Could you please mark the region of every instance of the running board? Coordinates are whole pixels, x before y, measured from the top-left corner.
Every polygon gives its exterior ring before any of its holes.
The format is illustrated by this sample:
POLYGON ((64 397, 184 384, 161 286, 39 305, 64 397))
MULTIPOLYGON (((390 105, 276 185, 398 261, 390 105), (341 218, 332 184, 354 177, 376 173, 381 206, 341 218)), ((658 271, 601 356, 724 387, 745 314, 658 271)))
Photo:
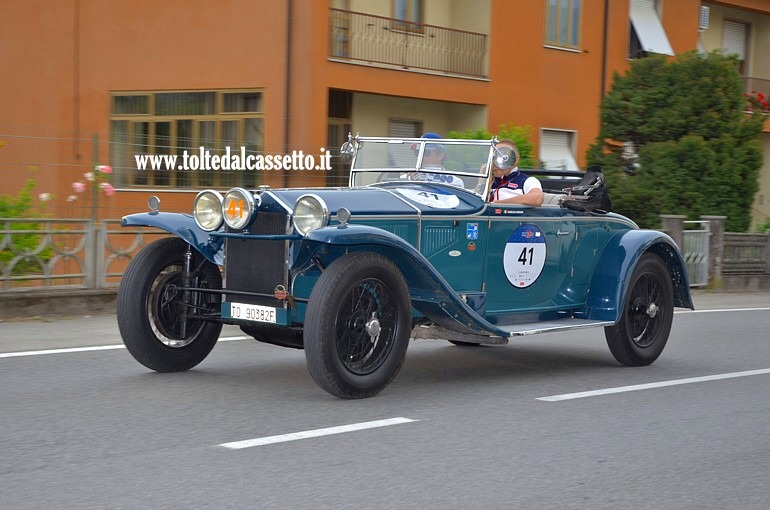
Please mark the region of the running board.
POLYGON ((497 328, 507 333, 508 337, 465 334, 443 328, 434 324, 416 326, 412 331, 411 335, 412 339, 438 339, 479 344, 492 344, 503 345, 508 343, 508 339, 512 337, 578 329, 607 326, 613 325, 613 321, 601 321, 571 318, 548 321, 510 325, 496 325, 497 328))
POLYGON ((517 336, 531 335, 535 334, 570 330, 606 326, 610 326, 615 323, 611 321, 600 321, 584 319, 568 318, 551 321, 547 321, 532 323, 528 323, 509 325, 497 325, 498 328, 508 333, 510 337, 517 336))

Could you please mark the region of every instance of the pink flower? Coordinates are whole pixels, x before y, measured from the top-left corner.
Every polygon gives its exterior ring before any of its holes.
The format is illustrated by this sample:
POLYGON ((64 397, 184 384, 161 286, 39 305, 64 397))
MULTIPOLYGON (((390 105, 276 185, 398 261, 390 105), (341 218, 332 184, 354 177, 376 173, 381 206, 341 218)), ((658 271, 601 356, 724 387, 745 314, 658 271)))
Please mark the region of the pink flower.
POLYGON ((67 197, 66 201, 69 202, 73 202, 77 200, 77 196, 75 195, 71 195, 67 197))
POLYGON ((115 195, 116 191, 114 187, 109 183, 104 182, 100 184, 100 188, 104 191, 107 196, 111 196, 115 195))
POLYGON ((88 173, 84 173, 84 176, 87 181, 94 181, 95 177, 93 172, 86 172, 88 173))
POLYGON ((98 165, 95 167, 95 171, 100 172, 106 174, 111 174, 113 170, 111 166, 105 165, 98 165))
POLYGON ((51 194, 49 193, 40 193, 38 197, 41 202, 46 202, 50 200, 51 198, 51 194))
POLYGON ((72 189, 77 193, 81 193, 85 191, 86 187, 85 183, 81 182, 82 181, 72 182, 72 189))

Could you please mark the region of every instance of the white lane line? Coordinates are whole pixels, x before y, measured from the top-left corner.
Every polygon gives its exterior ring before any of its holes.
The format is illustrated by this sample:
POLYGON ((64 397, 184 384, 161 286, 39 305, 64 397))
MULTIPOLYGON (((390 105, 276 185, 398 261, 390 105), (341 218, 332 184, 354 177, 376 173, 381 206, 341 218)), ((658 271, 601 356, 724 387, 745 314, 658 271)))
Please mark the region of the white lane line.
POLYGON ((278 443, 345 433, 350 432, 420 421, 417 420, 401 417, 393 418, 326 428, 298 432, 239 441, 220 444, 219 446, 229 449, 241 449, 278 443))
MULTIPOLYGON (((71 353, 97 351, 101 351, 121 349, 126 347, 122 344, 116 344, 114 345, 108 345, 84 347, 66 348, 42 350, 0 353, 0 358, 10 358, 32 356, 71 353)), ((219 339, 218 342, 228 341, 243 340, 251 338, 246 336, 236 336, 232 337, 224 337, 219 339)))
POLYGON ((718 380, 770 374, 770 369, 760 369, 754 370, 688 378, 651 383, 609 388, 597 390, 572 393, 537 398, 537 400, 549 402, 553 402, 583 398, 619 393, 652 389, 664 387, 696 383, 718 380))
POLYGON ((706 313, 721 313, 726 312, 759 311, 766 311, 770 310, 770 307, 755 307, 753 308, 739 308, 719 309, 689 310, 685 310, 675 311, 674 314, 683 314, 706 313))

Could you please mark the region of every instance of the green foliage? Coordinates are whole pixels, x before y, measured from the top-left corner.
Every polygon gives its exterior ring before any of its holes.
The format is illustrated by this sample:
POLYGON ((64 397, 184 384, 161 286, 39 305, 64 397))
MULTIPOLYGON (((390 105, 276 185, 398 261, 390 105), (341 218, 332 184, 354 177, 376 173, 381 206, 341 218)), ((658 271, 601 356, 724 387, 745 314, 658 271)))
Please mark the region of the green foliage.
MULTIPOLYGON (((515 142, 519 150, 520 158, 519 167, 526 169, 540 167, 538 161, 534 156, 534 145, 531 140, 531 130, 530 126, 517 126, 510 124, 508 125, 500 125, 497 135, 498 139, 504 139, 509 138, 515 142)), ((484 129, 480 128, 475 130, 471 129, 464 131, 450 131, 446 137, 450 138, 484 140, 488 140, 496 135, 484 129)))
POLYGON ((599 136, 587 153, 587 163, 603 165, 615 210, 632 218, 645 227, 658 227, 660 214, 681 214, 696 220, 701 215, 723 215, 728 217, 726 228, 731 231, 746 231, 750 224, 751 205, 758 188, 758 177, 762 162, 762 149, 759 139, 764 118, 760 113, 744 114, 746 99, 743 93, 743 80, 737 70, 735 57, 714 52, 704 56, 691 51, 672 60, 662 57, 651 57, 634 61, 625 76, 615 75, 611 89, 601 104, 601 128, 599 136), (632 147, 636 150, 624 154, 624 147, 632 147))
POLYGON ((761 224, 756 227, 756 232, 761 233, 765 233, 769 231, 770 231, 770 218, 768 218, 765 222, 761 224))
MULTIPOLYGON (((8 245, 0 251, 0 264, 4 267, 21 254, 31 254, 16 262, 13 267, 12 275, 39 274, 43 272, 41 262, 45 263, 52 257, 53 253, 51 249, 47 247, 32 255, 39 247, 43 241, 45 235, 32 233, 19 233, 10 235, 13 251, 8 245)), ((32 192, 36 185, 34 179, 28 179, 16 196, 0 194, 0 218, 16 219, 35 216, 36 210, 33 203, 32 192)), ((41 224, 33 222, 11 223, 11 231, 18 231, 41 230, 41 224)))

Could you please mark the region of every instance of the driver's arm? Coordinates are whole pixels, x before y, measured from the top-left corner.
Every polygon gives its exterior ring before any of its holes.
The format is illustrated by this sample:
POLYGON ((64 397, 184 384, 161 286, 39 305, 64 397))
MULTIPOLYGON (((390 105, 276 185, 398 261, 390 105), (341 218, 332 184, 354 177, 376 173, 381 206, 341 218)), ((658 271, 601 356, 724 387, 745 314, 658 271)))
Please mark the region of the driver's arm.
POLYGON ((495 201, 494 204, 517 204, 535 207, 541 206, 544 200, 544 195, 542 189, 538 188, 532 188, 530 191, 521 195, 512 196, 507 198, 495 201))

